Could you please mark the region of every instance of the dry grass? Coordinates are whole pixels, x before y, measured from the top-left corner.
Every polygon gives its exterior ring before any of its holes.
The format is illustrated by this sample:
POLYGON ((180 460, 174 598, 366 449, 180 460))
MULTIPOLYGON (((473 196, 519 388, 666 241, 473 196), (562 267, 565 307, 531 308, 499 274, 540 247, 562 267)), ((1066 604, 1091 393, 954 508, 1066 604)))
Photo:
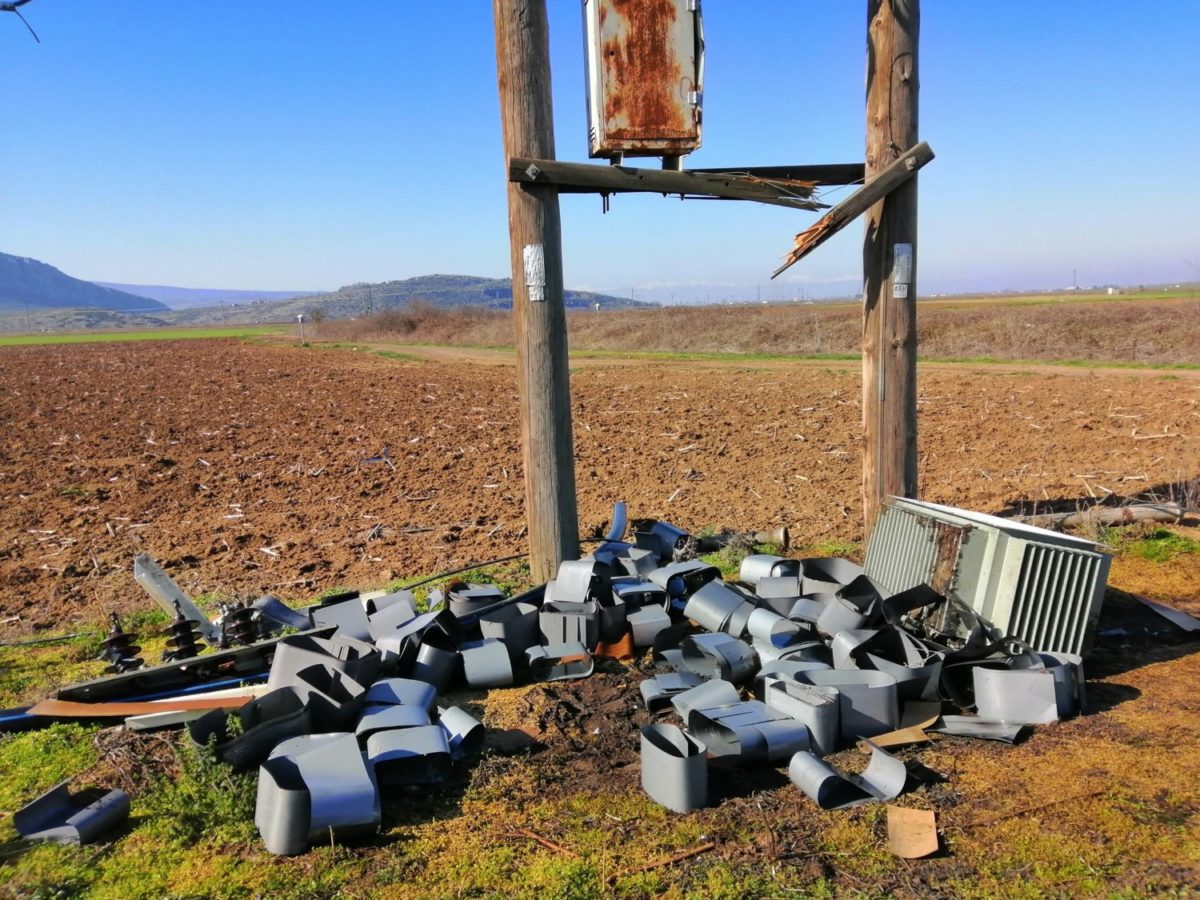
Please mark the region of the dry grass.
MULTIPOLYGON (((932 301, 920 307, 919 342, 923 359, 1068 360, 1156 365, 1200 365, 1200 349, 1193 337, 1200 332, 1200 302, 1184 300, 1158 301, 1126 301, 1029 304, 951 304, 932 301)), ((830 356, 857 355, 861 340, 861 315, 858 306, 776 306, 680 307, 604 312, 573 312, 568 314, 571 349, 578 351, 630 351, 684 353, 728 353, 794 356, 830 356)), ((448 310, 425 306, 414 306, 355 321, 322 323, 319 336, 322 340, 484 346, 509 346, 512 342, 511 313, 468 308, 448 310)))

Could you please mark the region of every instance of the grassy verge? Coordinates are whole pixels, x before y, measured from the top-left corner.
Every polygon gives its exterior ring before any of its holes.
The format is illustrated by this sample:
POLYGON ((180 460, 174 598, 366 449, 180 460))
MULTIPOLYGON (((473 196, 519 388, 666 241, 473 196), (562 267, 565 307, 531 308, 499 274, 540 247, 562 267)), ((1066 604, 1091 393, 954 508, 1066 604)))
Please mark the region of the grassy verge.
POLYGON ((282 326, 276 325, 258 326, 207 327, 187 328, 170 328, 135 331, 103 331, 60 334, 0 335, 0 346, 9 346, 139 341, 154 340, 174 340, 216 338, 251 338, 279 332, 282 326))

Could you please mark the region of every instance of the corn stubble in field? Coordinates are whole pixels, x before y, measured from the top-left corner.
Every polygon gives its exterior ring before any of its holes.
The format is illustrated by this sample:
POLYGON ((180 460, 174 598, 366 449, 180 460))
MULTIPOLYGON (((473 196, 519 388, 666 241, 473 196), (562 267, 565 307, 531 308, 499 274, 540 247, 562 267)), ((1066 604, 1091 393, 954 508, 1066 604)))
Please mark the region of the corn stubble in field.
MULTIPOLYGON (((1094 302, 988 303, 983 301, 955 304, 930 301, 919 306, 919 347, 923 359, 955 359, 1068 360, 1153 365, 1200 365, 1200 302, 1192 300, 1094 302)), ((569 339, 572 350, 726 353, 810 356, 858 355, 861 347, 861 313, 857 305, 811 305, 685 307, 595 312, 574 311, 568 314, 569 339)), ((418 343, 504 347, 512 343, 511 314, 473 308, 445 309, 416 304, 360 320, 320 324, 321 339, 372 342, 418 343)))

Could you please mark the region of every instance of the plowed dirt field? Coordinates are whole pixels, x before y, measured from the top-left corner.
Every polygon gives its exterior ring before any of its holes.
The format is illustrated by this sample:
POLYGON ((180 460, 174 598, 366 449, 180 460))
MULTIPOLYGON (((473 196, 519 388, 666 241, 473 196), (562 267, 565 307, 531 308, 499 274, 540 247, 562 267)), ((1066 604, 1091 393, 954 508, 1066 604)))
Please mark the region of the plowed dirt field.
MULTIPOLYGON (((523 497, 514 373, 507 365, 475 365, 468 359, 401 361, 361 352, 215 340, 0 348, 0 614, 6 635, 83 620, 99 625, 106 611, 145 608, 148 601, 131 578, 132 557, 149 551, 191 595, 251 598, 267 591, 297 602, 332 587, 366 587, 524 550, 523 497)), ((666 518, 688 529, 788 525, 798 546, 860 539, 860 379, 852 366, 604 361, 603 366, 580 363, 572 378, 580 523, 586 533, 604 528, 614 501, 627 500, 633 516, 666 518)), ((1167 375, 930 366, 920 381, 921 491, 929 499, 991 511, 1040 502, 1138 493, 1190 478, 1200 472, 1200 380, 1191 372, 1167 375)))

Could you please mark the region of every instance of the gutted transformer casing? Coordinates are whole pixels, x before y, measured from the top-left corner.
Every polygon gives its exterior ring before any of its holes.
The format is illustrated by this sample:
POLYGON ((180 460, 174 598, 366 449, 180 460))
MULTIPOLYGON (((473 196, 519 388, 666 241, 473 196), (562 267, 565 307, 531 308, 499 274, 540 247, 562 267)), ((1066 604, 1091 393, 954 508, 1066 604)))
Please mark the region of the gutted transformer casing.
POLYGON ((703 39, 699 0, 584 0, 585 48, 588 89, 589 156, 594 157, 644 156, 680 157, 701 147, 701 99, 703 68, 703 39))

